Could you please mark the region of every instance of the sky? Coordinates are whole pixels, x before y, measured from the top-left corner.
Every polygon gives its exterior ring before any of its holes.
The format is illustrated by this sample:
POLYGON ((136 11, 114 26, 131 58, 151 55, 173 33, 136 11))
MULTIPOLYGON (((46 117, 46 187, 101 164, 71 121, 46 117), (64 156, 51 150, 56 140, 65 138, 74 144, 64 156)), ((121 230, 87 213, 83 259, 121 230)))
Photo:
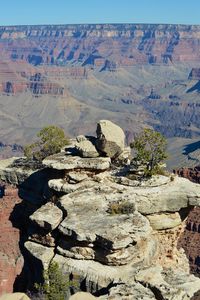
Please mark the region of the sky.
POLYGON ((200 24, 200 0, 0 0, 0 25, 15 25, 56 24, 71 24, 94 23, 143 23, 176 24, 200 24))

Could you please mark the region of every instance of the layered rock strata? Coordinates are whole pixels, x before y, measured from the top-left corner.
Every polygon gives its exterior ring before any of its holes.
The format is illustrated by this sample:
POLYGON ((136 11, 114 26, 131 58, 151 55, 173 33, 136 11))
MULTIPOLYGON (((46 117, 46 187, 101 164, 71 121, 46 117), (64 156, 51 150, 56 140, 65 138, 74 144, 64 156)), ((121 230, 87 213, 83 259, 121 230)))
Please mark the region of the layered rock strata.
MULTIPOLYGON (((43 269, 47 269, 51 262, 57 262, 62 269, 63 273, 73 280, 80 289, 91 292, 102 299, 158 299, 158 294, 161 299, 167 300, 171 299, 182 300, 190 299, 200 289, 200 280, 189 273, 189 264, 183 250, 177 250, 178 240, 184 228, 184 220, 193 206, 200 206, 200 186, 185 179, 177 177, 155 176, 148 180, 138 181, 127 178, 131 167, 128 163, 120 165, 114 163, 125 150, 124 143, 114 160, 113 155, 99 149, 97 145, 102 136, 97 134, 93 139, 80 137, 60 153, 46 158, 43 162, 46 172, 43 176, 44 182, 48 183, 48 193, 40 192, 40 201, 36 200, 26 201, 35 207, 29 218, 28 241, 24 243, 29 263, 33 282, 38 281, 41 277, 43 269), (95 150, 99 156, 94 157, 95 150)), ((111 135, 104 134, 104 145, 115 145, 115 136, 111 140, 111 135)), ((110 133, 115 125, 111 124, 110 133)), ((36 173, 44 172, 43 169, 36 173)), ((27 188, 26 184, 23 189, 27 188)))

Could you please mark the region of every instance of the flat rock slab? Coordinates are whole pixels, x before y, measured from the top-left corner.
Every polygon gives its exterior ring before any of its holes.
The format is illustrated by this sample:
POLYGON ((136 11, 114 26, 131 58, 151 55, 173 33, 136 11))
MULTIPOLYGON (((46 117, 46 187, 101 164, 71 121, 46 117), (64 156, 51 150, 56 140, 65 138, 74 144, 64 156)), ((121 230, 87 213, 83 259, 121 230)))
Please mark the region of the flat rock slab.
POLYGON ((43 165, 47 166, 48 167, 60 170, 84 169, 100 171, 106 170, 110 168, 111 161, 109 157, 89 158, 82 158, 78 156, 67 155, 64 153, 59 153, 48 157, 43 160, 43 165))
POLYGON ((52 189, 56 191, 66 193, 66 194, 74 192, 79 190, 88 189, 96 185, 96 182, 91 180, 86 180, 76 183, 69 183, 63 179, 53 179, 48 182, 48 186, 52 189))
POLYGON ((41 207, 30 216, 30 220, 31 220, 38 225, 48 231, 52 231, 53 230, 59 225, 62 220, 63 216, 63 214, 62 210, 52 203, 48 202, 48 203, 44 205, 41 207))
POLYGON ((182 222, 180 215, 177 211, 176 213, 171 213, 148 215, 147 217, 150 222, 151 227, 156 230, 163 230, 173 228, 181 224, 182 222))
POLYGON ((151 231, 150 226, 148 220, 139 213, 135 212, 136 213, 128 215, 122 214, 116 215, 96 214, 98 215, 89 214, 84 216, 80 214, 76 213, 68 215, 59 226, 59 231, 63 234, 71 237, 75 236, 78 241, 94 242, 99 245, 106 249, 122 249, 135 242, 135 243, 142 238, 147 238, 151 231))
MULTIPOLYGON (((38 262, 39 260, 44 270, 48 269, 49 264, 54 256, 54 249, 52 248, 46 247, 39 244, 33 242, 27 241, 24 245, 25 247, 32 256, 37 259, 38 262)), ((39 270, 37 271, 41 271, 43 270, 39 270)))
POLYGON ((186 179, 178 177, 175 177, 174 180, 164 185, 156 187, 135 187, 132 191, 132 199, 135 203, 138 211, 145 215, 157 213, 162 212, 177 212, 182 208, 187 207, 191 205, 196 206, 200 206, 200 185, 193 183, 186 179))

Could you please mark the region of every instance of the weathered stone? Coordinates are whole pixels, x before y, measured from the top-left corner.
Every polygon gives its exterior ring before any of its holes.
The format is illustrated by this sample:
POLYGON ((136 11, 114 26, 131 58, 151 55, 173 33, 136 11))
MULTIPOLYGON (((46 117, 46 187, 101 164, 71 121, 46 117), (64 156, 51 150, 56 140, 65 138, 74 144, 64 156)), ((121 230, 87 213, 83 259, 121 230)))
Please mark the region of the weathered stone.
POLYGON ((49 187, 54 190, 59 192, 63 192, 67 194, 70 193, 74 192, 79 190, 88 189, 96 185, 96 182, 91 180, 84 180, 84 181, 72 184, 71 184, 67 182, 63 179, 53 179, 55 180, 50 180, 48 183, 49 187))
POLYGON ((118 126, 110 121, 106 120, 102 120, 97 123, 97 131, 96 129, 97 137, 96 146, 98 150, 105 154, 109 157, 114 158, 115 158, 120 155, 123 151, 125 146, 125 135, 122 129, 118 126))
POLYGON ((177 211, 176 213, 169 214, 171 213, 160 214, 148 215, 147 217, 150 222, 151 227, 156 230, 162 230, 172 228, 177 226, 181 224, 182 221, 179 213, 177 211))
POLYGON ((23 168, 23 166, 17 167, 16 165, 14 168, 13 163, 14 165, 17 161, 22 160, 23 162, 23 158, 20 158, 15 157, 7 159, 3 160, 0 160, 0 178, 1 180, 14 185, 18 185, 25 181, 30 175, 36 171, 37 170, 31 170, 31 168, 23 168))
POLYGON ((49 264, 52 259, 54 255, 54 249, 52 248, 46 247, 39 244, 33 242, 27 241, 24 245, 27 250, 28 250, 31 255, 32 256, 38 261, 39 261, 42 267, 43 268, 39 270, 37 270, 41 272, 42 270, 43 269, 45 270, 48 269, 49 264))
POLYGON ((67 176, 69 179, 70 180, 71 180, 76 183, 79 182, 84 181, 82 180, 88 179, 88 175, 85 173, 81 173, 80 171, 74 172, 72 171, 68 173, 67 176))
POLYGON ((14 293, 10 294, 7 294, 0 296, 0 300, 30 300, 30 299, 26 294, 22 293, 14 293))
POLYGON ((162 267, 156 266, 143 270, 139 271, 135 277, 136 281, 141 282, 144 286, 148 285, 152 290, 157 290, 160 295, 160 298, 167 300, 173 299, 180 300, 190 299, 199 289, 200 283, 200 279, 192 275, 187 274, 179 272, 179 270, 173 270, 163 271, 162 267))
POLYGON ((56 243, 57 232, 46 232, 48 231, 42 228, 38 227, 38 225, 31 224, 28 229, 27 231, 28 235, 28 240, 31 241, 38 243, 45 246, 51 247, 55 247, 56 243))
POLYGON ((139 212, 146 215, 151 214, 162 212, 174 212, 178 211, 182 208, 186 207, 193 204, 200 205, 200 186, 189 181, 189 180, 177 177, 175 177, 174 180, 165 185, 154 187, 145 188, 139 187, 135 187, 132 193, 132 197, 133 201, 135 200, 136 205, 139 212))
POLYGON ((77 156, 65 155, 65 153, 59 153, 48 157, 43 160, 43 164, 48 167, 60 170, 86 169, 91 170, 101 171, 109 169, 111 163, 110 158, 106 157, 96 158, 82 158, 77 156))
POLYGON ((89 158, 94 158, 99 156, 99 154, 95 146, 92 142, 92 141, 87 138, 84 136, 78 136, 77 138, 77 142, 75 146, 75 147, 78 151, 80 156, 82 157, 89 158))
POLYGON ((115 281, 116 283, 125 273, 125 269, 127 272, 127 267, 125 266, 120 267, 108 266, 101 264, 101 263, 90 260, 80 260, 76 259, 66 258, 60 255, 56 254, 54 258, 53 257, 53 262, 57 262, 63 271, 65 273, 74 275, 79 279, 80 285, 84 279, 87 283, 88 288, 89 287, 91 283, 92 284, 97 287, 97 290, 108 286, 111 282, 115 281))
POLYGON ((92 294, 84 292, 79 292, 75 294, 68 299, 71 300, 93 300, 98 299, 92 295, 92 294))
POLYGON ((109 290, 109 294, 104 296, 102 296, 98 299, 105 300, 152 300, 156 300, 156 299, 153 292, 151 290, 139 283, 134 282, 127 284, 129 283, 122 283, 124 282, 120 283, 110 289, 109 290))
POLYGON ((59 226, 59 229, 64 235, 71 236, 75 235, 77 240, 80 241, 96 242, 98 244, 107 249, 119 249, 127 247, 130 243, 136 242, 142 237, 147 237, 151 232, 149 224, 147 219, 138 213, 128 215, 100 215, 102 214, 95 215, 88 213, 84 220, 78 212, 74 214, 69 214, 59 226))
POLYGON ((41 207, 30 216, 30 219, 41 227, 49 231, 51 231, 55 229, 60 223, 62 221, 63 215, 62 210, 60 210, 57 206, 50 202, 47 203, 41 207))

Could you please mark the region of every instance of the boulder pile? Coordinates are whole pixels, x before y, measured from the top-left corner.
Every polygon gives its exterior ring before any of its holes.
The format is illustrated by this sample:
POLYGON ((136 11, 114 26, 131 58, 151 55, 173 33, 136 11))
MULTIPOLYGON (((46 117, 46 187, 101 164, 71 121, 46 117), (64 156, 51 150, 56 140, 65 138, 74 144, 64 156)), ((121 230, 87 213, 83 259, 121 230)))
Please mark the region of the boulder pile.
POLYGON ((126 177, 130 169, 129 165, 122 170, 118 167, 113 167, 113 161, 130 152, 125 147, 123 130, 109 121, 102 120, 97 125, 97 137, 90 137, 80 136, 69 145, 61 153, 45 158, 43 164, 46 170, 54 170, 55 178, 47 177, 50 199, 42 197, 39 203, 37 199, 37 209, 29 216, 30 222, 28 232, 28 239, 25 243, 25 247, 32 265, 33 280, 38 281, 38 266, 42 269, 47 269, 51 262, 57 262, 65 274, 69 276, 70 280, 74 280, 80 289, 98 295, 100 299, 158 299, 156 295, 160 294, 159 299, 167 300, 171 299, 182 300, 190 299, 200 288, 200 279, 190 274, 188 261, 183 251, 177 249, 178 238, 184 226, 184 220, 192 206, 200 206, 200 186, 185 179, 177 177, 155 176, 148 180, 143 181, 126 177))

